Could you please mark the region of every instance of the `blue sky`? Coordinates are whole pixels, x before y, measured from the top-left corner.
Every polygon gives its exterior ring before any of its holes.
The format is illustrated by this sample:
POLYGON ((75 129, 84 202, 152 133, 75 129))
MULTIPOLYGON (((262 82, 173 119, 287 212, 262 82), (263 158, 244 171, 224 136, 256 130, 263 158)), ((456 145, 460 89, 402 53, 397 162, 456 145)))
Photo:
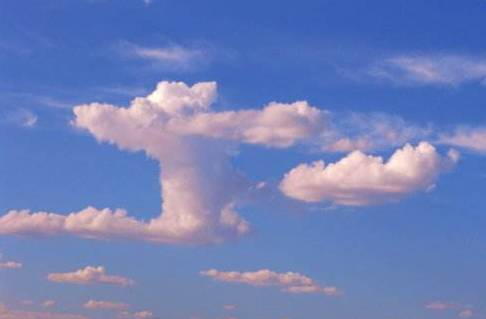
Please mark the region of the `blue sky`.
POLYGON ((486 1, 272 1, 260 2, 134 0, 18 1, 4 0, 0 10, 0 319, 84 319, 89 318, 274 319, 413 319, 486 318, 484 269, 486 265, 485 209, 486 155, 486 45, 484 41, 486 1))

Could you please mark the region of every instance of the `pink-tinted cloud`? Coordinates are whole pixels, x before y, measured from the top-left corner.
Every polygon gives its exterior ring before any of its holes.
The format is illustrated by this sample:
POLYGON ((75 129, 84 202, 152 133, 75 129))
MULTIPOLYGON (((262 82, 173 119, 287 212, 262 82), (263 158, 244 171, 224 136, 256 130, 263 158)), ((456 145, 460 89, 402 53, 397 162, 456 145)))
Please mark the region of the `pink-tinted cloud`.
POLYGON ((41 305, 42 305, 42 307, 46 308, 53 307, 56 303, 56 301, 54 300, 47 300, 43 301, 41 305))
POLYGON ((153 316, 154 316, 152 312, 147 310, 143 310, 143 311, 132 312, 124 311, 120 313, 119 314, 120 319, 146 319, 153 318, 153 316))
POLYGON ((0 318, 3 319, 89 319, 83 315, 67 313, 47 312, 23 311, 10 309, 4 305, 0 305, 0 318))
POLYGON ((180 82, 160 82, 154 92, 145 97, 135 98, 128 108, 106 104, 94 103, 75 107, 73 126, 87 131, 100 141, 117 145, 120 149, 130 151, 143 151, 152 158, 160 162, 163 168, 160 175, 163 202, 161 215, 146 222, 131 217, 123 210, 98 209, 91 207, 65 215, 46 212, 31 212, 27 210, 12 210, 0 218, 0 234, 39 234, 46 235, 69 234, 91 238, 128 238, 167 243, 214 243, 248 234, 250 226, 236 211, 236 205, 249 189, 250 185, 230 164, 228 156, 230 141, 259 144, 271 147, 286 147, 315 134, 322 121, 324 113, 304 102, 298 102, 291 104, 271 103, 261 110, 252 110, 217 112, 211 111, 211 106, 216 98, 216 84, 212 82, 198 83, 190 87, 180 82))
POLYGON ((23 266, 22 263, 18 262, 10 261, 6 261, 8 262, 0 262, 0 269, 17 269, 22 267, 23 266))
POLYGON ((292 198, 308 202, 330 201, 341 205, 362 206, 397 199, 414 192, 429 190, 435 183, 440 173, 449 169, 459 158, 458 152, 450 151, 447 157, 441 157, 433 146, 426 142, 422 142, 415 147, 408 144, 394 153, 386 163, 382 157, 367 155, 359 151, 352 152, 337 162, 326 165, 323 161, 318 161, 311 164, 300 164, 285 175, 280 184, 280 188, 284 194, 292 198))
POLYGON ((95 267, 91 266, 87 266, 87 267, 73 272, 61 273, 50 273, 47 277, 49 281, 61 283, 86 284, 91 284, 95 283, 122 286, 131 286, 136 283, 131 279, 120 276, 110 275, 107 274, 105 268, 101 266, 95 267))
POLYGON ((340 294, 337 288, 332 286, 323 286, 319 285, 312 279, 304 275, 293 272, 279 273, 266 269, 251 272, 223 271, 219 271, 215 269, 209 269, 211 270, 202 271, 201 275, 212 278, 218 281, 227 282, 240 283, 255 286, 275 286, 279 287, 284 291, 290 293, 322 293, 330 296, 334 296, 340 294))
POLYGON ((98 309, 109 310, 120 311, 125 310, 129 308, 129 305, 124 303, 108 301, 96 300, 88 300, 83 306, 84 308, 89 309, 98 309))

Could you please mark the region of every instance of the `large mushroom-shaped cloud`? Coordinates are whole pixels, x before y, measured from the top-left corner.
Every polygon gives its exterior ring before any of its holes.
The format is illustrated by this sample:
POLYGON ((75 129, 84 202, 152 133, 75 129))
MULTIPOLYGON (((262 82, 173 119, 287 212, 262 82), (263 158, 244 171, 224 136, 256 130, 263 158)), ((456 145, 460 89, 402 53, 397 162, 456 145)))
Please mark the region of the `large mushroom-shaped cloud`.
POLYGON ((12 210, 0 218, 0 234, 39 234, 50 235, 67 233, 90 238, 131 238, 166 243, 213 243, 247 234, 250 226, 235 210, 237 201, 248 188, 247 181, 231 167, 228 158, 228 144, 232 141, 262 145, 270 147, 286 147, 316 134, 323 126, 325 113, 303 102, 297 102, 290 104, 272 103, 259 110, 215 112, 210 109, 217 95, 215 82, 204 82, 189 86, 180 82, 160 82, 154 92, 145 97, 134 98, 129 107, 121 107, 109 104, 93 103, 74 107, 73 125, 90 133, 99 141, 113 144, 122 150, 143 152, 160 163, 161 168, 160 179, 162 191, 162 211, 160 215, 146 222, 130 217, 125 210, 98 209, 91 207, 65 215, 46 212, 31 212, 27 210, 12 210))

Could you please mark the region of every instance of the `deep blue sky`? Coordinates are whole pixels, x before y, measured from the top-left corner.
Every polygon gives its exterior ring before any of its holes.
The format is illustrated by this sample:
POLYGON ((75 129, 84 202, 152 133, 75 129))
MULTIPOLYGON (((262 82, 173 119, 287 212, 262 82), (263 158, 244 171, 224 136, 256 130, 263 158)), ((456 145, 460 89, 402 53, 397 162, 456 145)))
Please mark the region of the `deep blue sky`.
MULTIPOLYGON (((154 0, 146 5, 142 0, 2 1, 0 10, 0 215, 14 208, 67 214, 89 206, 126 209, 133 216, 146 220, 160 213, 159 164, 141 153, 123 152, 71 127, 73 105, 99 101, 127 107, 134 96, 146 96, 162 80, 188 82, 217 81, 219 96, 215 110, 258 109, 270 101, 289 102, 306 99, 313 106, 340 114, 352 112, 398 116, 417 127, 431 126, 438 131, 448 131, 460 126, 480 127, 486 125, 484 73, 453 84, 416 82, 408 83, 370 76, 368 69, 396 56, 459 56, 479 69, 486 64, 486 2, 481 0, 453 1, 181 1, 154 0), (134 55, 133 48, 163 49, 176 47, 201 53, 184 65, 134 55)), ((3 260, 22 261, 22 269, 0 269, 0 302, 11 308, 45 312, 38 304, 50 298, 57 301, 54 311, 82 313, 91 318, 117 318, 112 312, 89 311, 80 306, 89 299, 119 301, 131 304, 133 309, 150 309, 157 318, 187 319, 191 318, 290 319, 414 319, 457 318, 462 309, 473 309, 472 318, 486 318, 486 280, 483 274, 486 264, 486 197, 486 162, 483 153, 459 148, 463 156, 454 169, 440 176, 433 191, 414 193, 396 202, 362 207, 307 205, 282 199, 247 205, 239 211, 253 226, 253 233, 238 240, 207 246, 168 245, 126 240, 89 240, 67 235, 56 237, 1 235, 0 244, 3 260), (294 271, 343 289, 344 295, 332 298, 321 294, 287 294, 274 287, 258 287, 213 281, 198 274, 209 267, 223 270, 250 271, 266 268, 279 272, 294 271), (47 273, 74 271, 88 265, 104 265, 110 273, 134 278, 138 284, 129 288, 95 285, 81 286, 48 282, 47 273), (429 310, 425 306, 434 300, 457 305, 442 311, 429 310), (222 309, 225 304, 238 305, 232 313, 222 309), (25 305, 24 300, 32 300, 35 305, 25 305)), ((278 183, 284 174, 300 163, 321 159, 335 161, 347 154, 317 153, 302 146, 282 150, 242 144, 231 162, 251 180, 278 183)), ((386 147, 369 152, 388 157, 396 147, 386 147)), ((439 151, 444 154, 449 146, 437 145, 439 151)))

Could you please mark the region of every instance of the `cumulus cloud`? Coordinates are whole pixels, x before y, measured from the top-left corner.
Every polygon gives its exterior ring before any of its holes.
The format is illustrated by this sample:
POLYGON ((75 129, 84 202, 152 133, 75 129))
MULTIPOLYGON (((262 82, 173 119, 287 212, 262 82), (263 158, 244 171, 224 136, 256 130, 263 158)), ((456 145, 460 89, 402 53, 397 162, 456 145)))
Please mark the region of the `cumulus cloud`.
POLYGON ((129 305, 124 303, 108 301, 96 300, 88 300, 83 306, 84 308, 91 309, 99 309, 108 310, 121 311, 125 310, 129 308, 129 305))
POLYGON ((446 157, 440 156, 432 145, 426 142, 421 142, 415 147, 408 144, 398 150, 385 162, 382 157, 366 155, 359 150, 351 153, 337 162, 326 165, 323 160, 308 164, 300 164, 285 175, 280 184, 281 191, 286 195, 292 198, 308 202, 328 201, 341 205, 360 206, 383 202, 400 198, 410 193, 429 190, 434 184, 440 173, 448 169, 458 160, 459 154, 455 151, 451 150, 446 157))
POLYGON ((399 84, 404 85, 439 85, 454 86, 470 82, 483 83, 486 77, 486 58, 463 55, 443 54, 417 54, 415 55, 401 55, 388 58, 372 67, 369 73, 373 76, 399 84))
POLYGON ((18 269, 23 267, 23 264, 19 262, 13 261, 3 261, 3 255, 4 254, 0 253, 0 269, 18 269))
POLYGON ((441 301, 434 301, 426 304, 425 307, 426 309, 434 311, 441 311, 454 310, 459 311, 457 315, 461 318, 468 318, 472 316, 473 316, 474 312, 471 306, 466 305, 462 305, 458 303, 454 303, 441 301))
POLYGON ((228 311, 232 311, 236 309, 237 307, 237 305, 233 304, 227 304, 223 306, 223 309, 228 311))
POLYGON ((152 312, 147 310, 143 310, 143 311, 132 312, 124 311, 119 314, 119 317, 122 319, 146 319, 153 318, 153 316, 154 316, 152 312))
POLYGON ((105 268, 101 266, 96 267, 90 266, 86 267, 73 272, 61 273, 52 273, 48 274, 48 280, 54 282, 62 283, 83 284, 91 284, 96 283, 113 285, 120 286, 131 286, 136 283, 131 279, 120 276, 110 275, 107 274, 105 268))
POLYGON ((238 202, 251 186, 230 164, 228 153, 236 142, 255 144, 271 147, 287 147, 315 135, 324 122, 325 113, 303 102, 289 104, 271 103, 260 110, 217 112, 210 109, 216 97, 216 84, 212 82, 197 83, 190 87, 180 82, 160 82, 154 92, 145 97, 135 98, 128 108, 106 104, 94 103, 75 107, 73 125, 90 133, 99 141, 114 144, 124 151, 143 151, 161 164, 160 179, 163 199, 161 215, 146 222, 130 217, 125 210, 98 209, 91 207, 65 215, 46 212, 31 212, 27 210, 12 210, 0 218, 0 234, 40 234, 44 235, 69 234, 91 238, 131 238, 166 243, 216 243, 226 239, 242 236, 249 232, 250 226, 235 210, 238 202))
POLYGON ((5 319, 89 319, 83 315, 67 313, 43 312, 26 311, 16 310, 10 309, 4 305, 0 304, 0 318, 5 319))
POLYGON ((22 263, 10 261, 6 261, 8 262, 0 262, 0 269, 17 269, 22 267, 23 266, 22 263))
POLYGON ((459 317, 462 318, 468 318, 472 316, 473 316, 474 313, 472 309, 466 309, 462 310, 459 314, 459 317))
POLYGON ((255 286, 275 286, 280 287, 282 291, 290 293, 322 293, 330 296, 334 296, 340 294, 337 288, 332 286, 323 286, 319 285, 312 279, 304 275, 293 272, 279 273, 266 269, 264 269, 252 272, 222 271, 211 269, 210 270, 202 271, 201 275, 213 278, 218 281, 227 282, 240 283, 255 286))
POLYGON ((439 142, 443 144, 450 145, 467 149, 480 153, 486 153, 486 127, 481 127, 471 128, 461 127, 456 130, 453 134, 444 134, 440 137, 439 142))
POLYGON ((56 301, 54 300, 46 300, 41 303, 42 307, 46 308, 53 307, 56 303, 56 301))
POLYGON ((455 309, 459 306, 457 304, 439 301, 432 301, 434 302, 427 303, 425 306, 426 309, 435 310, 442 310, 455 309))

